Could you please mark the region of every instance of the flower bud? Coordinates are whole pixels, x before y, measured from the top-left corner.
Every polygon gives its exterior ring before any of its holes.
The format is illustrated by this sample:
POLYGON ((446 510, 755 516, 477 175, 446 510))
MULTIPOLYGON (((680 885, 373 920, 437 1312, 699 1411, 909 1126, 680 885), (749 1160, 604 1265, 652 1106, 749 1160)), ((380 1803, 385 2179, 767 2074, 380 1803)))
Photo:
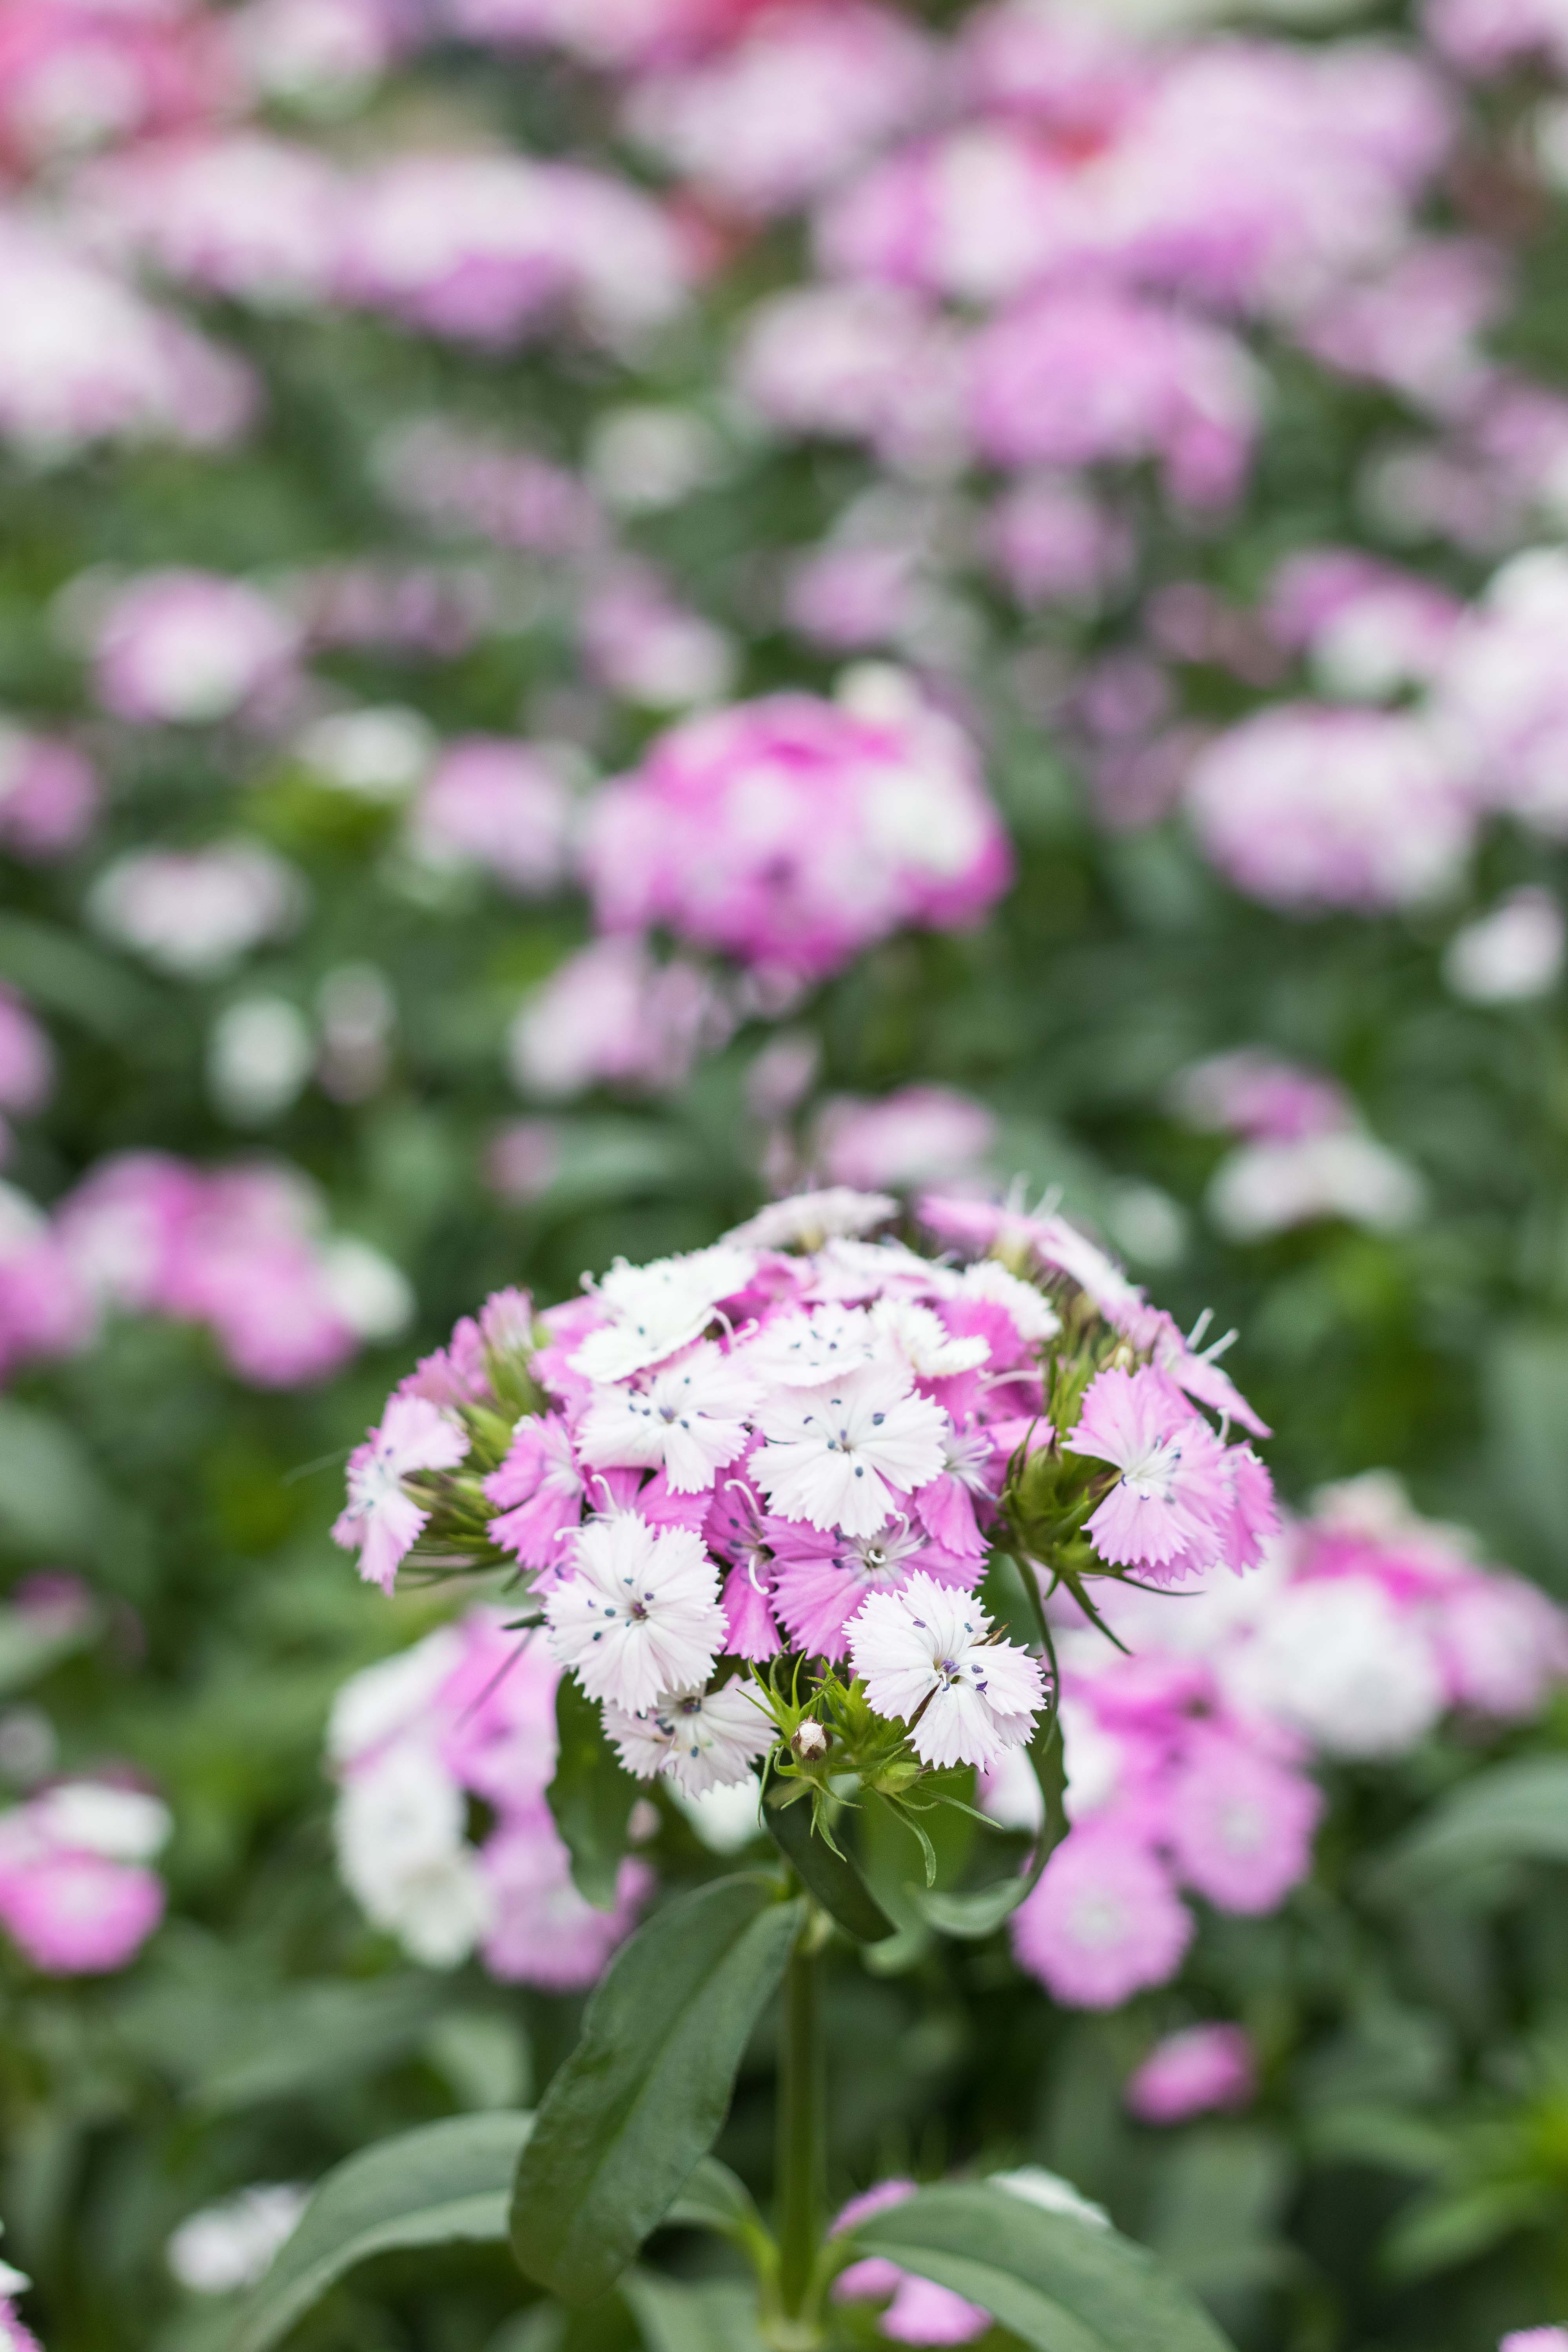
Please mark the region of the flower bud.
POLYGON ((798 1726, 790 1741, 791 1748, 797 1759, 805 1764, 814 1763, 825 1756, 832 1743, 831 1732, 814 1718, 806 1717, 798 1726))

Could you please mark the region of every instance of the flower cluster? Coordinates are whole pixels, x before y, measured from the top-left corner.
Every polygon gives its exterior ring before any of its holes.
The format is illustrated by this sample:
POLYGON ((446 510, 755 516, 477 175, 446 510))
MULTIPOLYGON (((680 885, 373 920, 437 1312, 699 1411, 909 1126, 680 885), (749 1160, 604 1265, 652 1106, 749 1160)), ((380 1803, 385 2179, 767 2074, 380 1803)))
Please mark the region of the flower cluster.
POLYGON ((53 1784, 0 1815, 0 1925, 32 1966, 51 1976, 110 1972, 125 1965, 160 1924, 165 1902, 163 1883, 148 1865, 165 1843, 173 1823, 162 1801, 135 1788, 79 1780, 53 1784))
POLYGON ((500 1612, 479 1609, 398 1655, 358 1674, 337 1694, 329 1731, 329 1756, 341 1785, 334 1827, 343 1880, 372 1922, 395 1935, 411 1956, 428 1966, 450 1968, 476 1950, 496 1978, 563 1991, 590 1984, 632 1927, 652 1875, 635 1857, 622 1861, 611 1909, 593 1908, 572 1884, 569 1856, 544 1801, 556 1764, 555 1691, 560 1671, 541 1641, 508 1633, 500 1612), (478 1845, 466 1833, 470 1798, 489 1810, 489 1826, 478 1845))
POLYGON ((349 1467, 349 1502, 334 1530, 369 1580, 390 1591, 401 1565, 506 1564, 528 1591, 520 1609, 594 1702, 625 1765, 641 1779, 665 1776, 689 1796, 746 1781, 763 1755, 786 1780, 853 1769, 895 1798, 917 1777, 960 1765, 996 1769, 1030 1741, 1047 1694, 1041 1661, 996 1629, 978 1591, 996 1543, 1014 1549, 1088 1603, 1086 1580, 1132 1575, 1162 1584, 1254 1563, 1274 1520, 1268 1474, 1247 1443, 1227 1443, 1229 1418, 1261 1428, 1212 1356, 1197 1356, 1093 1242, 1059 1217, 934 1196, 921 1210, 928 1233, 963 1249, 964 1264, 868 1236, 895 1213, 891 1199, 838 1189, 780 1201, 710 1249, 638 1267, 621 1261, 578 1300, 538 1315, 523 1295, 501 1292, 405 1381, 349 1467))
MULTIPOLYGON (((1067 2005, 1106 2008, 1175 1975, 1195 1929, 1181 1889, 1225 1912, 1270 1912, 1308 1872, 1322 1798, 1309 1771, 1318 1761, 1392 1758, 1411 1749, 1452 1709, 1484 1726, 1528 1720, 1568 1671, 1568 1618, 1530 1583, 1477 1561, 1463 1532, 1417 1518, 1394 1479, 1379 1473, 1325 1492, 1311 1517, 1290 1526, 1251 1577, 1213 1586, 1173 1607, 1155 1595, 1121 1587, 1104 1592, 1104 1615, 1132 1654, 1117 1656, 1082 1619, 1058 1633, 1069 1832, 1011 1923, 1016 1957, 1067 2005)), ((1038 1795, 1014 1772, 995 1775, 985 1801, 996 1816, 1033 1829, 1038 1795)), ((1138 2111, 1166 2099, 1162 2075, 1138 2111)))
POLYGON ((683 940, 795 983, 826 977, 868 946, 909 924, 946 929, 978 919, 1008 886, 1010 854, 967 742, 954 723, 923 704, 894 673, 863 672, 837 703, 798 693, 778 695, 686 721, 658 740, 635 775, 599 795, 590 820, 585 861, 598 921, 611 932, 662 925, 683 940))

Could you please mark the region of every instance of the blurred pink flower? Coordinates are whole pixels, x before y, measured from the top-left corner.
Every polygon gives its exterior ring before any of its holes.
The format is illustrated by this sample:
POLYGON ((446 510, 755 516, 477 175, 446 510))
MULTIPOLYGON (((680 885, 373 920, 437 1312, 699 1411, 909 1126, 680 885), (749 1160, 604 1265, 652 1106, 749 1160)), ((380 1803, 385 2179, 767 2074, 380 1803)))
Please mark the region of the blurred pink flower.
POLYGON ((0 721, 0 847, 30 863, 43 863, 68 855, 87 837, 100 811, 100 791, 96 772, 86 756, 62 738, 24 731, 0 721))
POLYGON ((1166 1981, 1175 1971, 1194 1931, 1192 1916, 1179 1900, 1168 1873, 1146 1842, 1133 1830, 1110 1823, 1077 1829, 1052 1854, 1036 1888, 1014 1915, 1010 1937, 1020 1965, 1041 1979, 1056 1998, 1072 2006, 1105 2010, 1119 2006, 1135 1991, 1166 1981))
POLYGON ((417 854, 433 863, 468 862, 485 867, 517 895, 534 898, 558 887, 566 871, 570 804, 568 790, 548 759, 525 741, 503 737, 472 736, 449 744, 420 792, 410 815, 410 837, 417 854))
POLYGON ((1128 2109, 1142 2121, 1154 2126, 1182 2123, 1199 2114, 1243 2107, 1250 2102, 1256 2091, 1255 2062, 1250 2040, 1242 2027, 1224 2023, 1194 2026, 1168 2035, 1153 2047, 1128 2081, 1123 2096, 1128 2109))

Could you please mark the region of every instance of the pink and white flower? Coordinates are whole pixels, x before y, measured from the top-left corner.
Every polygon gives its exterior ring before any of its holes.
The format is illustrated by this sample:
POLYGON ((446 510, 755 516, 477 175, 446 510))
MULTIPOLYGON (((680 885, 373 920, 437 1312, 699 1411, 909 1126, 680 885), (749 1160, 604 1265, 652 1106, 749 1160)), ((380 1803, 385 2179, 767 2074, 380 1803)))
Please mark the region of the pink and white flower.
POLYGON ((391 1398, 379 1428, 351 1455, 348 1471, 349 1500, 331 1530, 335 1542, 360 1552, 360 1575, 390 1594, 399 1564, 426 1526, 429 1512, 407 1491, 405 1480, 414 1473, 454 1468, 466 1458, 469 1442, 454 1417, 419 1396, 391 1398))
POLYGON ((663 1467, 672 1492, 695 1494, 710 1490, 717 1475, 743 1452, 750 1439, 746 1418, 762 1393, 741 1362, 704 1341, 658 1368, 634 1385, 598 1388, 575 1433, 579 1459, 594 1466, 663 1467))
POLYGON ((1220 1546, 1220 1525, 1228 1504, 1224 1474, 1224 1450, 1206 1423, 1184 1412, 1180 1396, 1159 1373, 1147 1369, 1131 1373, 1110 1368, 1097 1375, 1087 1393, 1079 1423, 1061 1440, 1065 1448, 1112 1464, 1121 1475, 1088 1521, 1088 1530, 1104 1558, 1120 1565, 1139 1566, 1176 1575, 1211 1564, 1220 1546))
POLYGON ((693 1687, 665 1692, 651 1707, 636 1714, 612 1705, 605 1708, 605 1729, 627 1770, 642 1780, 667 1776, 689 1796, 698 1798, 712 1788, 737 1786, 751 1778, 752 1766, 777 1737, 771 1720, 744 1680, 733 1679, 714 1690, 693 1687))

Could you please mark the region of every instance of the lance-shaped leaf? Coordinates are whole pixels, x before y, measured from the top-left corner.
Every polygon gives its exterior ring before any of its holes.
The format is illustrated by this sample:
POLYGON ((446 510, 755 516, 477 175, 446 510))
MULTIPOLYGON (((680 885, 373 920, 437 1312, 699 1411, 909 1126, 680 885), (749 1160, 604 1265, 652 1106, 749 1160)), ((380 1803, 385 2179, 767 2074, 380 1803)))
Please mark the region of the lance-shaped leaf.
POLYGON ((570 1675, 562 1675, 556 1694, 557 1763, 546 1799, 570 1857, 574 1884, 590 1904, 605 1910, 615 1907, 617 1872, 626 1850, 629 1815, 637 1795, 637 1782, 622 1768, 604 1732, 600 1708, 570 1675))
POLYGON ((1228 2352, 1226 2340, 1194 2297, 1151 2253, 1113 2231, 1065 2213, 1045 2210, 993 2183, 934 2187, 870 2219, 846 2236, 855 2258, 876 2254, 953 2290, 988 2312, 1036 2352, 1228 2352))
POLYGON ((811 1797, 806 1796, 786 1804, 776 1801, 787 1784, 775 1783, 763 1807, 764 1823, 773 1838, 808 1891, 847 1933, 861 1943, 877 1943, 895 1934, 895 1926, 879 1906, 856 1864, 813 1830, 811 1797))
POLYGON ((751 1871, 710 1884, 660 1909, 622 1949, 588 2003, 580 2041, 550 2085, 515 2183, 511 2221, 512 2248, 523 2271, 570 2302, 585 2302, 608 2290, 651 2229, 663 2220, 723 2122, 742 2055, 755 2022, 777 1986, 804 1914, 800 1901, 784 1902, 773 1875, 751 1871))
POLYGON ((680 2282, 646 2272, 636 2272, 627 2276, 621 2290, 642 2335, 645 2352, 767 2352, 757 2325, 756 2289, 743 2283, 726 2281, 680 2282))
POLYGON ((1423 1899, 1503 1863, 1534 1860, 1568 1861, 1568 1757, 1525 1758, 1495 1768, 1458 1786, 1367 1869, 1365 1889, 1374 1899, 1396 1905, 1423 1899))
POLYGON ((353 2266, 375 2253, 459 2241, 505 2242, 510 2184, 533 2118, 519 2112, 449 2118, 377 2144, 341 2163, 320 2181, 297 2227, 240 2311, 226 2352, 266 2352, 353 2266))

